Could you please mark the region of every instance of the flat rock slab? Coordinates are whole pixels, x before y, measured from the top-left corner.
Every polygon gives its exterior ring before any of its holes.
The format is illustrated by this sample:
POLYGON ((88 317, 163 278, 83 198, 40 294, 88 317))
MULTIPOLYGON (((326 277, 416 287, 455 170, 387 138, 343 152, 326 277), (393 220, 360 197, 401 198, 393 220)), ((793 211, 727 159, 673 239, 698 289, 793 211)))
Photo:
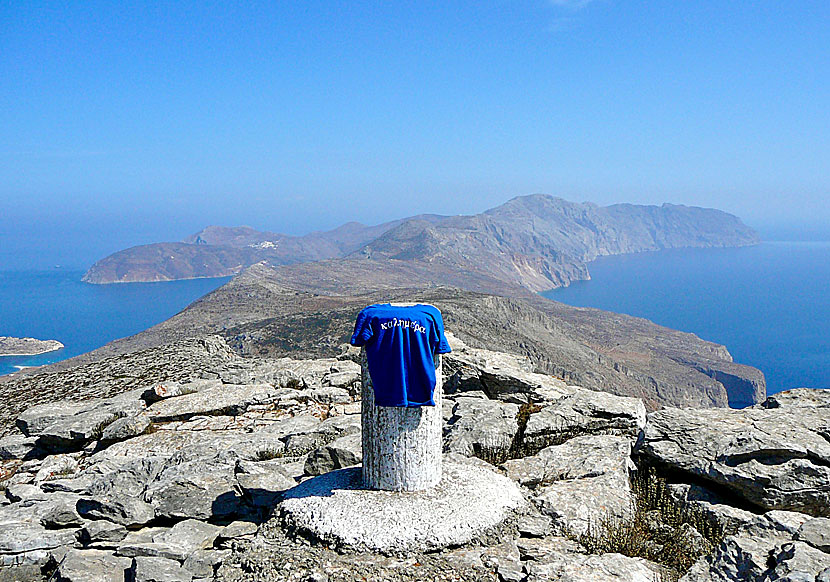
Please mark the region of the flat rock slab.
POLYGON ((385 553, 434 550, 468 543, 493 530, 524 503, 520 490, 511 480, 488 469, 473 465, 455 463, 444 460, 442 480, 433 489, 415 492, 394 492, 363 489, 360 466, 334 471, 309 480, 286 492, 280 507, 280 515, 285 529, 329 544, 385 553))

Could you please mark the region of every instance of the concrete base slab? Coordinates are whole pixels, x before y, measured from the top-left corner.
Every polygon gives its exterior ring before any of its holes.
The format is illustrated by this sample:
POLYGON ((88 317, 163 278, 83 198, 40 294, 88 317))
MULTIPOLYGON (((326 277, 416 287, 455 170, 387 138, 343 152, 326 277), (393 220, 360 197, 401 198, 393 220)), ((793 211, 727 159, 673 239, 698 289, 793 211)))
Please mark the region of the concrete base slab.
POLYGON ((283 526, 289 531, 329 544, 352 549, 391 553, 434 550, 468 543, 490 532, 524 504, 523 496, 513 481, 489 469, 474 465, 456 463, 444 460, 442 481, 429 490, 413 492, 394 492, 363 489, 360 466, 334 471, 311 479, 285 492, 284 499, 279 508, 283 526))

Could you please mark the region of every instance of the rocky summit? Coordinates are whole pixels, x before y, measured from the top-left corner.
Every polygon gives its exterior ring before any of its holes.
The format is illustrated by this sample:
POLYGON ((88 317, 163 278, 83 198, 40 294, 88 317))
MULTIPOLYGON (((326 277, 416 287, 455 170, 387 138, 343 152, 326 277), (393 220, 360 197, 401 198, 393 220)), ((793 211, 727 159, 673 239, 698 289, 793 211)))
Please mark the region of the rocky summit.
POLYGON ((337 358, 300 359, 253 357, 241 361, 214 344, 214 359, 182 367, 176 379, 149 382, 136 371, 117 394, 90 386, 97 398, 42 402, 18 413, 13 430, 0 440, 3 498, 0 504, 0 580, 41 581, 348 581, 356 580, 649 581, 825 581, 830 579, 830 473, 830 392, 803 389, 777 395, 745 410, 664 409, 649 413, 642 399, 590 390, 534 370, 530 361, 520 356, 474 348, 452 337, 454 351, 444 358, 444 451, 447 468, 467 466, 513 482, 522 496, 486 532, 447 544, 430 543, 429 529, 416 531, 423 543, 413 547, 350 545, 349 535, 320 539, 291 520, 284 504, 302 497, 312 480, 350 470, 361 462, 359 353, 346 347, 337 358))

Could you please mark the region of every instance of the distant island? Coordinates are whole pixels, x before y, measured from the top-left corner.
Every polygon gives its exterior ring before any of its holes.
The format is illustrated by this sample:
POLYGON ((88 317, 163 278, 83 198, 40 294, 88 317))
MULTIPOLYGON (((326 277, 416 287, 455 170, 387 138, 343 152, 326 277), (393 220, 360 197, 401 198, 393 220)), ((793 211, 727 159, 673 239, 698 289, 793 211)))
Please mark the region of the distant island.
MULTIPOLYGON (((89 283, 149 282, 235 275, 254 264, 265 261, 271 266, 294 265, 340 259, 363 261, 390 260, 395 264, 414 261, 452 264, 456 273, 474 273, 540 292, 589 278, 587 263, 601 256, 684 247, 732 247, 759 243, 758 235, 734 216, 718 210, 671 204, 656 206, 619 204, 603 207, 590 203, 576 203, 552 196, 539 194, 519 197, 480 214, 455 216, 419 215, 369 227, 352 221, 330 231, 293 236, 245 227, 210 226, 180 242, 162 242, 128 248, 97 261, 82 278, 89 283)), ((464 287, 464 281, 448 277, 441 282, 464 287)))
POLYGON ((4 336, 0 336, 0 356, 26 356, 37 355, 61 349, 65 347, 62 343, 56 340, 41 340, 33 338, 19 338, 4 336))

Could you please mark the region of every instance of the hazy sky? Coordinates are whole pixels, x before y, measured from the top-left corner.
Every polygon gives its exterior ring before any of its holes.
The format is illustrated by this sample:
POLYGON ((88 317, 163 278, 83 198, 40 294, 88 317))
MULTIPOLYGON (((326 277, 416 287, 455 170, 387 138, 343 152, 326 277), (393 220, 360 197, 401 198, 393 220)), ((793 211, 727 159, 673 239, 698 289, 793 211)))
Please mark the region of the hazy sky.
POLYGON ((579 201, 659 203, 666 201, 717 207, 736 213, 755 226, 802 224, 815 230, 830 220, 830 2, 740 1, 507 0, 500 2, 136 2, 0 2, 0 237, 8 242, 0 261, 9 260, 9 240, 49 232, 43 246, 71 240, 94 241, 87 254, 155 240, 177 240, 209 223, 240 224, 293 233, 332 227, 351 219, 372 223, 420 212, 474 213, 521 194, 544 192, 579 201))

